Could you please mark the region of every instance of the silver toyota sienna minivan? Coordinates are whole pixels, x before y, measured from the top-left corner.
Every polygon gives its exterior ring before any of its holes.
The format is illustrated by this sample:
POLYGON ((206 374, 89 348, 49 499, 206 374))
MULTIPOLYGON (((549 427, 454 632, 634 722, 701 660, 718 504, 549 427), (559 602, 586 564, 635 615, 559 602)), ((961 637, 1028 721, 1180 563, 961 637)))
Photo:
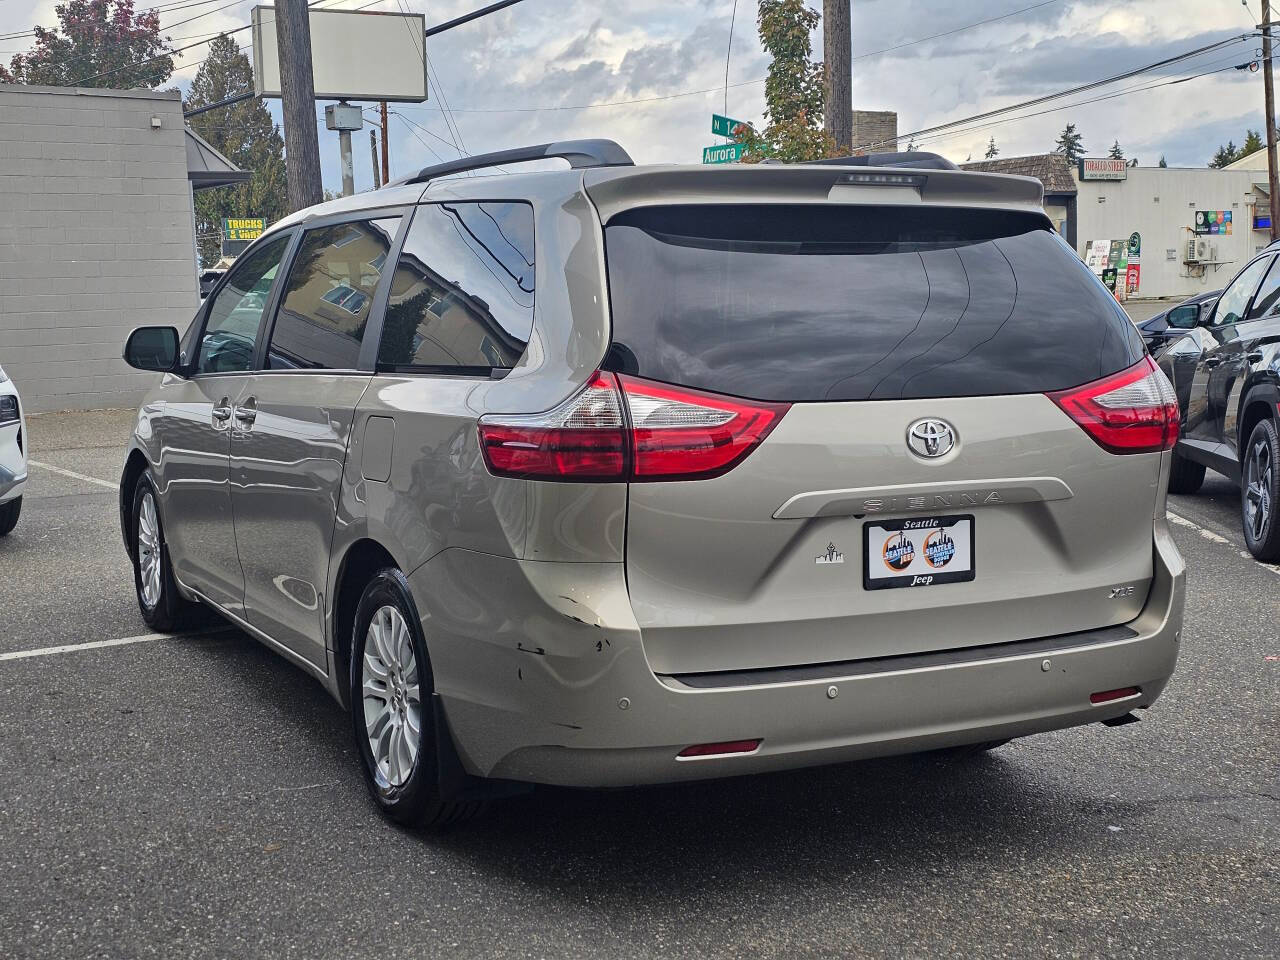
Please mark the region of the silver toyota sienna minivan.
POLYGON ((397 821, 438 824, 460 819, 524 783, 615 786, 728 776, 942 748, 982 750, 1021 736, 1081 724, 1126 722, 1158 698, 1176 666, 1185 568, 1166 527, 1166 482, 1180 418, 1171 388, 1121 308, 1049 225, 1036 180, 959 171, 931 154, 883 155, 810 165, 637 166, 611 141, 574 141, 461 159, 376 191, 306 209, 276 224, 235 261, 182 337, 173 327, 138 328, 124 349, 130 364, 164 374, 140 408, 120 484, 121 521, 143 616, 157 630, 179 630, 194 605, 208 607, 312 674, 347 708, 373 798, 397 821), (566 158, 571 169, 465 177, 466 171, 546 157, 566 158))

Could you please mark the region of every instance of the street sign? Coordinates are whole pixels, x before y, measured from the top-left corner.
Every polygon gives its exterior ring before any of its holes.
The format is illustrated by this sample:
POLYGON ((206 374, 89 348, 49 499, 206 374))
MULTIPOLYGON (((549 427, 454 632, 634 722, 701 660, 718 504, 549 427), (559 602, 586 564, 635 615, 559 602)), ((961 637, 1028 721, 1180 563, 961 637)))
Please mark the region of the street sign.
POLYGON ((743 121, 736 120, 726 116, 713 113, 711 131, 713 135, 727 137, 732 137, 734 128, 738 126, 750 126, 743 121))
POLYGON ((702 160, 703 164, 734 163, 739 162, 746 150, 745 144, 732 144, 703 147, 702 160))

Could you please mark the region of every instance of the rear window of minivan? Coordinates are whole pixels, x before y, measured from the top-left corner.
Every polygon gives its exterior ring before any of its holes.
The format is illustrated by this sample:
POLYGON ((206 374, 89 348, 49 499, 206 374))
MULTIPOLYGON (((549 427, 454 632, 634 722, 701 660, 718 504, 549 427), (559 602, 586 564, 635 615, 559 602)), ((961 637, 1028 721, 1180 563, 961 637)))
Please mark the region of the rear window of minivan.
POLYGON ((604 230, 614 337, 605 366, 642 377, 749 398, 791 402, 948 397, 1043 392, 1072 387, 1124 369, 1143 356, 1143 341, 1115 299, 1039 215, 999 210, 817 205, 691 205, 641 208, 617 214, 604 230))

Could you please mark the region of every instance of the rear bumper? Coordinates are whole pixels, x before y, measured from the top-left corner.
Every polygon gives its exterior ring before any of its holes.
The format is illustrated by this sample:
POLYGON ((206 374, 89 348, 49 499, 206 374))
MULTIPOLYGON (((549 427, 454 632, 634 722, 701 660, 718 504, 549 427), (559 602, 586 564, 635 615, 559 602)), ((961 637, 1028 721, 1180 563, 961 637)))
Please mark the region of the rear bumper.
POLYGON ((1155 702, 1174 670, 1182 625, 1185 567, 1161 520, 1154 535, 1154 581, 1144 610, 1127 631, 1048 638, 977 659, 928 660, 834 668, 802 679, 695 687, 671 677, 656 677, 646 662, 619 565, 524 562, 447 550, 409 578, 421 608, 438 689, 465 768, 476 775, 576 786, 618 786, 719 777, 868 758, 1025 735, 1109 719, 1155 702), (678 761, 675 754, 690 744, 762 739, 755 753, 678 761), (1090 694, 1134 685, 1140 694, 1093 706, 1090 694), (482 583, 487 602, 473 595, 482 583))

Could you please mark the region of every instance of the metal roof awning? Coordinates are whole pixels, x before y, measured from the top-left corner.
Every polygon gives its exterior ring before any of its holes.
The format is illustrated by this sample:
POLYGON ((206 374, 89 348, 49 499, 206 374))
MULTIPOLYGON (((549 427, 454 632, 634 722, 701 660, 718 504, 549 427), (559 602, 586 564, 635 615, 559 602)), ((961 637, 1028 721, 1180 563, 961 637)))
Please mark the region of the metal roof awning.
POLYGON ((197 191, 247 182, 252 176, 251 172, 240 170, 210 144, 193 131, 190 127, 186 127, 186 157, 188 177, 193 190, 197 191))

